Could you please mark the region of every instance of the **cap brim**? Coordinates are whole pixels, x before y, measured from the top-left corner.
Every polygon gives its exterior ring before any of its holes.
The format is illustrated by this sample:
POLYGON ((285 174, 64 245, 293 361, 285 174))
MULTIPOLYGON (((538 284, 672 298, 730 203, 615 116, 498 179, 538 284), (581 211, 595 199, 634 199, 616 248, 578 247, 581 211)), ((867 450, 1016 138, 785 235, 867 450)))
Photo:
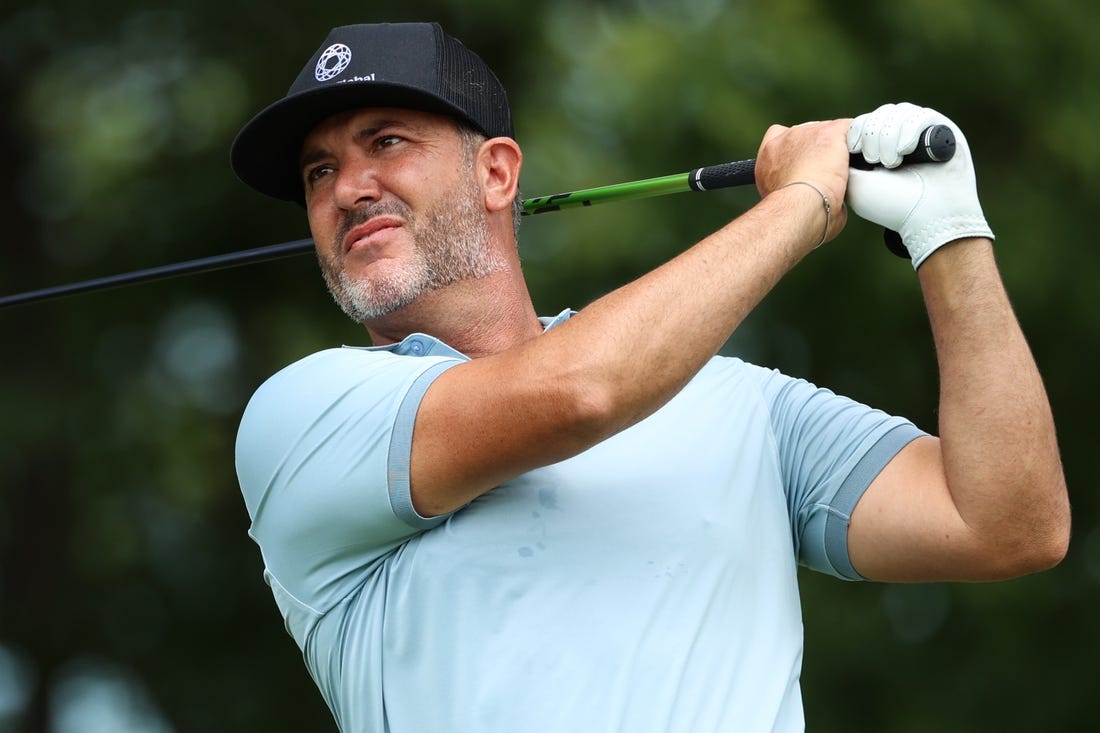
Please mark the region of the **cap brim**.
POLYGON ((231 166, 243 182, 264 194, 278 199, 302 203, 305 199, 299 166, 302 144, 309 133, 322 121, 332 115, 353 109, 369 107, 391 107, 415 109, 467 118, 463 112, 451 104, 420 89, 382 82, 351 82, 312 90, 288 97, 267 107, 241 129, 231 147, 231 166))

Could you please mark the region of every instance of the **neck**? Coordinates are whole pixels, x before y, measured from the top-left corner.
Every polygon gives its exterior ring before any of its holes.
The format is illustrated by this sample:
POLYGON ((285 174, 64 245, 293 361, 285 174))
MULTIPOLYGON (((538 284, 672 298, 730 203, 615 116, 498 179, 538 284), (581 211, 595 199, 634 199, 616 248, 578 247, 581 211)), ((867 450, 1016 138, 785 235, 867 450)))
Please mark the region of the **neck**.
POLYGON ((374 345, 393 344, 415 332, 425 333, 439 339, 473 359, 501 352, 541 334, 543 328, 538 320, 527 289, 517 268, 508 268, 483 278, 461 281, 422 295, 409 305, 394 313, 364 323, 374 345))

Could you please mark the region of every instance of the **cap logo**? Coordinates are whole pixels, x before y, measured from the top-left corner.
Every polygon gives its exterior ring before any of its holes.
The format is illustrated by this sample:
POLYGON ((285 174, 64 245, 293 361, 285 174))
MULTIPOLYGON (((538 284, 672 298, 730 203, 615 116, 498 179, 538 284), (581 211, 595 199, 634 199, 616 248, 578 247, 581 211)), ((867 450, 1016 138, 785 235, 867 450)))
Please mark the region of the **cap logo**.
POLYGON ((315 69, 315 78, 320 82, 331 80, 342 73, 349 66, 352 56, 351 50, 346 44, 336 43, 327 48, 320 56, 315 69))

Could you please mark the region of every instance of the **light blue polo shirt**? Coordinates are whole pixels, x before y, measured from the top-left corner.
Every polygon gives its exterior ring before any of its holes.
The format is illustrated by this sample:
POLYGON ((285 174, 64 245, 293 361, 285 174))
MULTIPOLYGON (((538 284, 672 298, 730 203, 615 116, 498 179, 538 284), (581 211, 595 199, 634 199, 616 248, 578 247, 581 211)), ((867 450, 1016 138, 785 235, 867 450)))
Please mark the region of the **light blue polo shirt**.
MULTIPOLYGON (((923 433, 909 423, 801 381, 731 358, 716 357, 675 397, 649 418, 570 459, 518 476, 444 518, 421 519, 412 508, 407 481, 412 429, 419 401, 437 375, 467 359, 432 337, 416 334, 391 347, 331 349, 314 354, 280 371, 257 391, 243 415, 237 446, 237 471, 268 581, 288 629, 339 725, 347 733, 480 733, 800 731, 804 728, 799 682, 802 635, 796 564, 855 580, 846 549, 847 519, 866 486, 903 446, 923 433)), ((550 328, 571 314, 543 322, 550 328)))

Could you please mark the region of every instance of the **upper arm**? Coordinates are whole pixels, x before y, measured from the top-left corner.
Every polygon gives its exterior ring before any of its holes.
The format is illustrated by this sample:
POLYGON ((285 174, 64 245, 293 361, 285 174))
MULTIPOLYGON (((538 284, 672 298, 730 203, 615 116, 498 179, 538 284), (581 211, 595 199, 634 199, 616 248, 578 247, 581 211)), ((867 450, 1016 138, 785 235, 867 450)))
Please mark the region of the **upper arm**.
POLYGON ((452 362, 334 349, 314 355, 280 372, 256 391, 242 418, 236 445, 237 474, 252 523, 250 533, 261 547, 268 570, 299 599, 321 608, 341 597, 373 560, 409 537, 434 525, 416 516, 407 503, 407 486, 401 487, 401 453, 407 458, 419 388, 452 362))
POLYGON ((538 364, 537 351, 520 346, 503 353, 466 362, 448 370, 434 381, 422 399, 413 430, 410 464, 410 491, 413 505, 422 516, 434 516, 458 509, 493 487, 527 471, 568 458, 597 443, 612 432, 599 417, 606 410, 587 398, 581 377, 571 374, 569 364, 538 364))
POLYGON ((894 456, 867 488, 853 511, 848 531, 848 550, 853 567, 865 578, 891 582, 970 580, 990 580, 1015 574, 1002 567, 997 554, 970 529, 956 508, 946 479, 939 438, 926 436, 913 441, 894 456))
POLYGON ((756 368, 763 396, 770 412, 777 453, 777 458, 798 560, 807 567, 846 579, 865 578, 851 563, 848 543, 850 519, 856 505, 871 483, 904 447, 925 434, 908 420, 890 415, 801 379, 792 378, 777 371, 756 368))

